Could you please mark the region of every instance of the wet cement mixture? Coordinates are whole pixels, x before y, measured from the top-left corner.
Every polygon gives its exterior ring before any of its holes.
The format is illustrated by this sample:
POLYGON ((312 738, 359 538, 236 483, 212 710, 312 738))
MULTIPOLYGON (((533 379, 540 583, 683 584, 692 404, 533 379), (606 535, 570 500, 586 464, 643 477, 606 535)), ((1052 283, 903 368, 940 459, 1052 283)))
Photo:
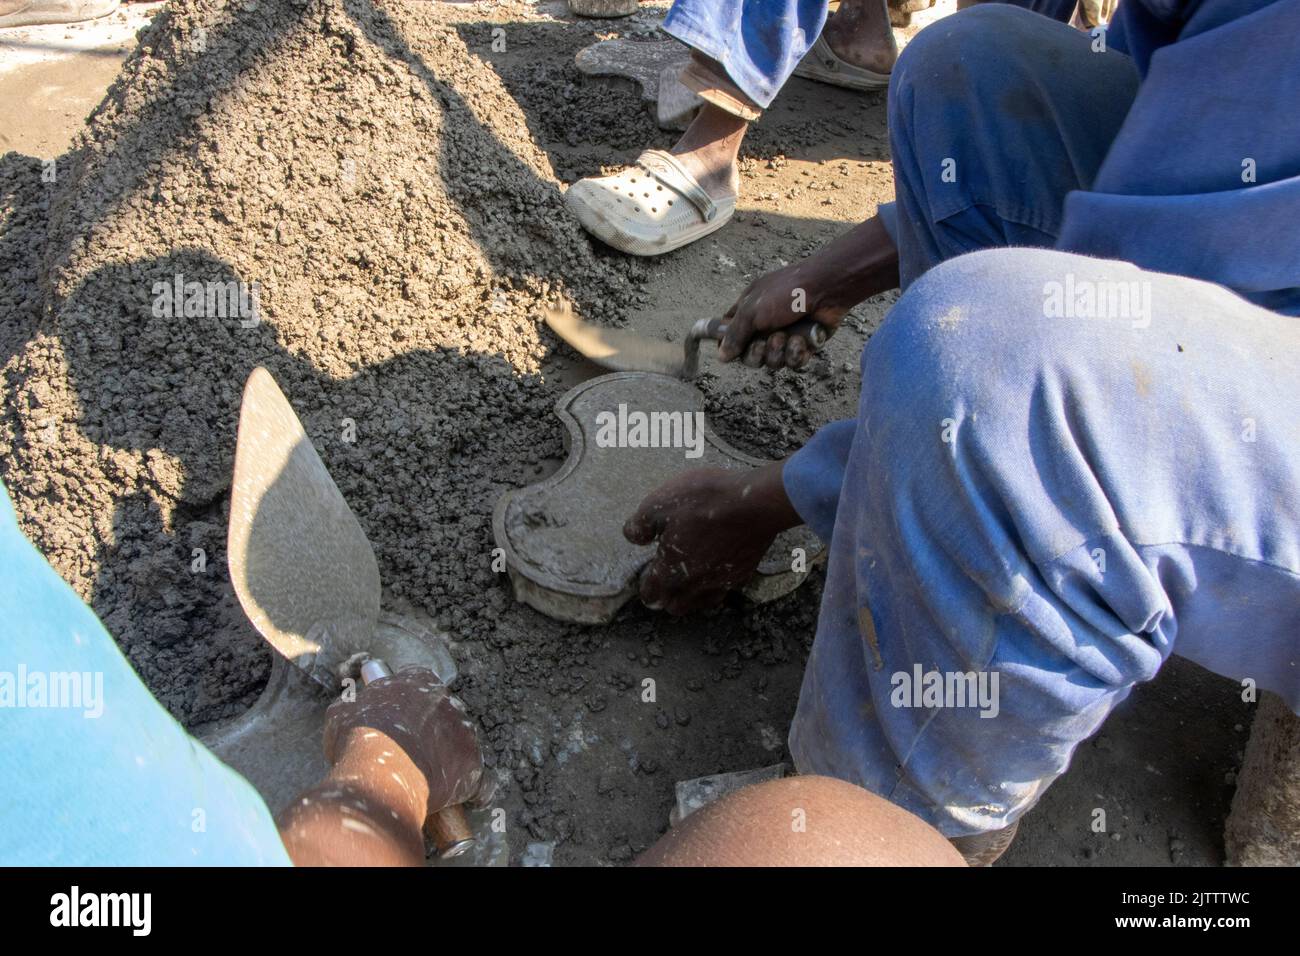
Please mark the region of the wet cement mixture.
MULTIPOLYGON (((226 573, 224 547, 239 392, 253 366, 273 372, 376 549, 388 608, 426 615, 453 634, 462 675, 456 689, 480 720, 488 762, 503 781, 513 859, 532 841, 556 842, 556 864, 626 863, 666 828, 676 780, 779 763, 818 609, 820 572, 791 596, 757 609, 738 601, 710 615, 673 621, 631 603, 606 627, 559 624, 513 601, 506 574, 492 571, 491 513, 502 493, 549 475, 564 456, 555 398, 595 371, 558 343, 540 321, 542 303, 564 293, 586 317, 677 340, 693 318, 722 312, 750 279, 804 254, 893 195, 882 98, 793 81, 743 147, 742 200, 735 221, 716 235, 655 262, 629 259, 593 243, 565 213, 559 185, 668 145, 630 81, 581 75, 572 57, 598 38, 655 39, 664 4, 619 21, 572 19, 561 2, 450 5, 339 0, 230 3, 172 0, 143 32, 106 96, 52 167, 16 150, 0 158, 0 345, 3 370, 0 469, 27 534, 102 619, 151 690, 192 731, 247 709, 268 677, 270 653, 243 617, 226 573), (177 282, 244 292, 225 316, 165 301, 177 282)), ((1226 683, 1179 664, 1127 703, 1026 821, 1007 863, 1213 863, 1250 715, 1226 683), (1090 831, 1095 807, 1110 808, 1109 832, 1090 831)), ((861 305, 809 372, 772 375, 705 362, 700 384, 713 427, 733 446, 763 459, 787 455, 825 421, 853 413, 858 353, 895 296, 861 305)))

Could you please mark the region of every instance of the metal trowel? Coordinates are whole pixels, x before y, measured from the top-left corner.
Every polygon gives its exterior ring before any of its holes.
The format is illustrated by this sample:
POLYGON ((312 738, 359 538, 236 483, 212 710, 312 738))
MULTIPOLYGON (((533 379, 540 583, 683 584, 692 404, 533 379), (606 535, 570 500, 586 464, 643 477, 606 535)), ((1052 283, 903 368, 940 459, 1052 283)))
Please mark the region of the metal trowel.
MULTIPOLYGON (((362 528, 325 467, 289 403, 268 371, 259 367, 251 373, 244 390, 236 449, 228 538, 228 566, 237 596, 251 623, 277 651, 331 693, 337 693, 346 679, 368 683, 410 664, 430 668, 445 682, 454 666, 444 648, 433 646, 413 629, 380 620, 381 583, 375 554, 362 528)), ((456 806, 431 819, 429 829, 443 857, 459 854, 474 843, 461 809, 456 806)))
MULTIPOLYGON (((655 372, 686 380, 692 379, 698 374, 700 345, 703 340, 722 341, 728 326, 722 318, 700 319, 691 326, 682 345, 647 338, 630 331, 594 325, 577 318, 568 303, 546 308, 545 323, 564 341, 586 358, 610 370, 655 372)), ((784 329, 789 334, 803 336, 815 352, 821 349, 829 336, 826 327, 810 319, 804 319, 784 329)))

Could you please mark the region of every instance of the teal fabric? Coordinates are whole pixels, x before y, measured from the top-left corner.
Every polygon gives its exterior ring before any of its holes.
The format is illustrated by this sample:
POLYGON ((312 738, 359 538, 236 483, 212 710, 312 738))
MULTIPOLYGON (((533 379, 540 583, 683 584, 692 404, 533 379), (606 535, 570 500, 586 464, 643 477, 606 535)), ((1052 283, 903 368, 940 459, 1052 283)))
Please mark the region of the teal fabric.
POLYGON ((0 717, 0 865, 290 865, 270 812, 255 790, 190 736, 149 693, 96 617, 22 535, 6 490, 0 485, 0 717))

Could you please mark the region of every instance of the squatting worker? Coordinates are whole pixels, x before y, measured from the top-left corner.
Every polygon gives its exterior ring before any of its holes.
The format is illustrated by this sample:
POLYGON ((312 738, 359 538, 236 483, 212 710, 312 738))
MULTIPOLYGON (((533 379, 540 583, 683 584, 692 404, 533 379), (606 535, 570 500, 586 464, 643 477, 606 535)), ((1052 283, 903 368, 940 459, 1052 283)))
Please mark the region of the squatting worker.
POLYGON ((1019 820, 1120 700, 1175 652, 1231 679, 1251 679, 1300 708, 1300 140, 1300 0, 1124 0, 1104 42, 1046 17, 1006 5, 977 5, 924 29, 898 59, 887 106, 897 201, 805 260, 758 278, 733 306, 723 358, 797 366, 808 360, 806 344, 779 331, 804 313, 832 327, 853 304, 897 285, 905 291, 862 353, 859 415, 827 426, 788 461, 745 475, 693 471, 653 492, 626 525, 629 539, 660 546, 641 583, 645 603, 684 613, 743 583, 778 530, 807 522, 830 547, 819 624, 789 741, 798 770, 852 781, 919 815, 980 860, 1001 852, 1019 820), (998 708, 917 705, 914 695, 892 696, 918 663, 925 674, 997 676, 998 708), (806 312, 793 313, 794 289, 806 290, 806 312))

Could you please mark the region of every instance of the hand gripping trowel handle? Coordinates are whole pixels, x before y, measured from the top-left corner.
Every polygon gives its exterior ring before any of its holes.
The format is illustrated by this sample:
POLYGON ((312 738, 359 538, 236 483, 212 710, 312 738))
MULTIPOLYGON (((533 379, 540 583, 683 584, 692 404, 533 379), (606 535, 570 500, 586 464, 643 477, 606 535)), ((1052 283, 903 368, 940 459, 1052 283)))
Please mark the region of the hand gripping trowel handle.
MULTIPOLYGON (((698 319, 690 329, 686 339, 686 351, 684 363, 684 377, 688 379, 693 378, 698 371, 699 353, 699 344, 701 340, 708 339, 720 342, 727 333, 728 325, 723 318, 698 319)), ((779 330, 790 336, 801 336, 808 342, 812 351, 817 352, 824 346, 830 334, 826 326, 811 319, 803 319, 779 330)))
MULTIPOLYGON (((434 844, 439 858, 446 859, 457 857, 473 847, 475 839, 462 805, 452 805, 430 816, 425 823, 425 833, 434 844)), ((392 675, 392 671, 383 660, 369 658, 360 665, 360 676, 364 686, 374 681, 392 675)))

